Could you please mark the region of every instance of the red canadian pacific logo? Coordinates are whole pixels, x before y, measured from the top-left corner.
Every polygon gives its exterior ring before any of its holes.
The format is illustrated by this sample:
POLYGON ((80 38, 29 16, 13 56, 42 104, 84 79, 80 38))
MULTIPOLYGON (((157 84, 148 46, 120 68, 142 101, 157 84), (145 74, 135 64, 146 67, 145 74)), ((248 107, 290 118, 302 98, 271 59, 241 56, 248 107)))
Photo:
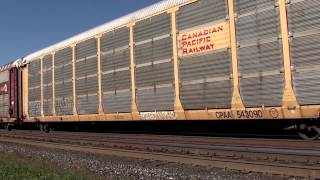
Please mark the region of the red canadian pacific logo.
POLYGON ((223 22, 225 23, 216 24, 205 27, 200 28, 198 29, 180 33, 178 38, 179 44, 179 56, 185 56, 216 50, 230 47, 230 43, 229 26, 228 22, 223 22))
POLYGON ((8 92, 8 82, 3 82, 5 83, 0 83, 0 95, 5 94, 9 93, 8 92))

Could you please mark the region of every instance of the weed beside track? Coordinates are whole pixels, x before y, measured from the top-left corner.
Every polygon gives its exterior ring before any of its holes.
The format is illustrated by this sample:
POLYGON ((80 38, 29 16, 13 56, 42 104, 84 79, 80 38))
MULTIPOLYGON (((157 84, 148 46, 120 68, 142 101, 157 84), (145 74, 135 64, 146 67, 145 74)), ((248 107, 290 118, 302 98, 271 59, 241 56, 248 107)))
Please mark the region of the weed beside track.
POLYGON ((28 158, 22 156, 14 153, 2 153, 0 156, 0 179, 12 180, 21 179, 39 179, 62 180, 88 180, 93 178, 91 177, 86 177, 82 175, 77 175, 77 173, 64 170, 44 161, 28 158))

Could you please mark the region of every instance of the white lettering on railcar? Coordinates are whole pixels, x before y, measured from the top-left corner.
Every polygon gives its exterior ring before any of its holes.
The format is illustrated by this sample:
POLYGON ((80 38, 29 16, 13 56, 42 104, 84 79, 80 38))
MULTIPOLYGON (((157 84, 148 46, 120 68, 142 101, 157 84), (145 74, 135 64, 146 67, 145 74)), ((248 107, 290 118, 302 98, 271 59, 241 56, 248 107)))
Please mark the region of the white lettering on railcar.
POLYGON ((0 83, 0 95, 7 94, 8 92, 8 84, 7 86, 8 82, 3 82, 5 83, 0 83))
POLYGON ((177 119, 175 113, 172 111, 165 111, 161 112, 141 112, 140 115, 142 120, 175 120, 177 119))
POLYGON ((6 93, 8 91, 7 87, 7 83, 6 85, 5 83, 3 87, 1 87, 1 91, 6 93))

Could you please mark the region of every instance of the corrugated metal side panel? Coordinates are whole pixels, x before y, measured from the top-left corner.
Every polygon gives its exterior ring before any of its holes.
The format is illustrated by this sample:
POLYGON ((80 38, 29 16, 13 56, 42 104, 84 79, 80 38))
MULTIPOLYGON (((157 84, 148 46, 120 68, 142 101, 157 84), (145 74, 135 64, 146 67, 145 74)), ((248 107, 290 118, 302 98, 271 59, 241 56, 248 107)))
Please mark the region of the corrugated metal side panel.
POLYGON ((73 97, 72 68, 72 50, 71 48, 67 48, 56 52, 55 57, 55 99, 55 106, 56 114, 59 115, 69 115, 73 114, 73 97))
POLYGON ((126 90, 118 91, 114 90, 116 91, 105 91, 103 96, 104 104, 104 111, 107 113, 123 112, 123 113, 127 112, 131 112, 131 94, 130 90, 126 90))
POLYGON ((228 13, 225 12, 229 11, 227 9, 227 1, 225 0, 200 0, 193 3, 184 6, 180 8, 177 14, 178 28, 180 31, 186 29, 193 28, 193 27, 209 23, 220 20, 222 20, 226 19, 228 13))
POLYGON ((248 46, 241 46, 239 49, 238 58, 240 62, 239 69, 241 73, 241 75, 246 75, 254 73, 261 73, 271 71, 276 71, 280 74, 280 70, 283 69, 283 62, 281 61, 282 55, 282 50, 281 52, 282 44, 280 41, 272 41, 274 42, 270 42, 262 44, 256 44, 248 46))
POLYGON ((103 52, 112 51, 115 49, 129 45, 130 38, 129 37, 129 28, 125 27, 124 28, 116 29, 113 31, 106 33, 101 39, 101 51, 103 52))
POLYGON ((279 8, 276 8, 273 6, 270 7, 265 9, 258 10, 247 14, 242 15, 240 14, 237 21, 237 27, 236 25, 237 33, 237 39, 240 44, 240 45, 245 44, 256 42, 259 42, 268 39, 274 40, 278 39, 280 32, 279 12, 279 8))
POLYGON ((169 87, 145 89, 141 90, 141 89, 137 92, 139 108, 140 111, 158 111, 173 110, 174 106, 173 99, 174 101, 174 94, 172 91, 173 86, 167 86, 169 87))
POLYGON ((45 56, 43 60, 43 92, 44 97, 43 108, 44 114, 45 116, 49 116, 52 115, 52 77, 52 56, 50 55, 46 56, 45 56))
POLYGON ((41 116, 41 71, 41 63, 40 59, 39 59, 31 62, 28 66, 29 66, 28 73, 28 87, 29 95, 28 99, 29 103, 29 116, 33 117, 40 116, 41 116))
POLYGON ((9 94, 1 94, 0 97, 0 118, 5 117, 10 117, 9 112, 9 103, 10 105, 9 98, 9 94))
POLYGON ((226 108, 230 108, 231 104, 231 98, 232 90, 232 81, 230 80, 223 80, 225 81, 207 82, 199 83, 187 85, 182 85, 181 88, 181 98, 183 107, 188 110, 211 109, 226 108))
POLYGON ((0 72, 0 83, 6 82, 9 81, 9 71, 4 71, 0 72))
POLYGON ((239 44, 238 51, 239 71, 241 75, 240 82, 240 92, 246 107, 267 106, 280 106, 282 101, 284 82, 284 78, 282 73, 280 73, 283 68, 282 43, 278 38, 280 34, 279 9, 275 7, 274 1, 254 1, 246 3, 243 1, 237 0, 238 20, 236 25, 237 33, 237 37, 239 44))
POLYGON ((282 58, 282 54, 281 49, 282 47, 281 42, 276 41, 268 43, 239 48, 238 56, 239 64, 239 68, 241 75, 240 84, 241 94, 244 102, 247 107, 262 106, 260 105, 269 106, 277 106, 281 105, 284 85, 284 76, 280 72, 283 67, 282 58))
POLYGON ((301 105, 306 105, 319 104, 320 100, 320 95, 319 90, 320 84, 319 77, 320 79, 320 74, 319 67, 318 69, 302 71, 298 72, 294 74, 294 85, 297 97, 298 100, 301 105))
POLYGON ((269 8, 276 5, 276 2, 279 0, 236 0, 235 3, 235 9, 238 13, 238 15, 247 13, 251 13, 252 12, 260 9, 269 8))
POLYGON ((319 32, 320 26, 320 2, 317 0, 291 0, 291 2, 289 6, 288 7, 288 19, 290 33, 291 32, 295 34, 298 33, 306 33, 319 32))
POLYGON ((103 101, 104 113, 122 113, 131 112, 131 83, 130 60, 130 56, 129 41, 130 39, 129 30, 127 27, 115 30, 104 35, 101 40, 102 54, 101 64, 102 66, 102 81, 103 101))
POLYGON ((9 108, 10 104, 9 99, 9 85, 10 87, 9 80, 9 70, 5 70, 5 71, 0 72, 0 83, 1 83, 7 84, 7 92, 6 94, 3 90, 0 94, 0 118, 3 117, 3 118, 8 117, 10 117, 9 112, 9 108))
POLYGON ((136 77, 137 97, 137 103, 139 111, 164 111, 173 110, 174 102, 174 93, 173 80, 174 76, 173 72, 172 53, 171 22, 170 14, 165 13, 137 23, 134 30, 135 48, 136 77))
POLYGON ((76 49, 76 82, 77 104, 77 109, 79 114, 94 114, 98 113, 98 85, 97 68, 98 70, 97 63, 97 43, 95 38, 77 44, 76 49))
POLYGON ((166 13, 155 16, 154 16, 148 19, 137 22, 135 26, 134 27, 134 34, 135 42, 139 42, 161 36, 171 34, 171 19, 170 14, 166 13))
POLYGON ((320 49, 320 2, 317 0, 304 0, 300 1, 292 1, 288 9, 288 16, 289 30, 293 36, 291 42, 291 57, 292 61, 295 71, 293 74, 294 87, 299 104, 306 105, 319 104, 320 100, 320 85, 319 81, 320 77, 320 63, 319 59, 320 49))
MULTIPOLYGON (((230 79, 231 69, 231 52, 226 49, 192 56, 183 57, 179 59, 180 63, 180 83, 181 89, 180 98, 182 102, 182 106, 187 110, 193 110, 211 108, 229 108, 231 105, 231 100, 233 85, 230 79)), ((178 31, 182 31, 209 24, 216 22, 225 21, 228 14, 227 1, 223 0, 201 0, 184 6, 180 8, 177 14, 178 31)))
POLYGON ((171 37, 167 37, 167 38, 162 39, 145 43, 137 46, 135 48, 135 61, 137 65, 140 65, 149 63, 153 61, 161 60, 165 60, 172 59, 172 41, 171 37))
POLYGON ((318 34, 308 35, 306 36, 294 37, 292 41, 291 42, 291 49, 292 49, 291 53, 294 67, 299 71, 299 70, 304 69, 313 69, 320 66, 319 55, 320 51, 320 47, 319 43, 320 39, 320 33, 318 34))
POLYGON ((262 75, 264 76, 259 75, 254 77, 245 77, 241 79, 241 94, 246 106, 248 107, 263 106, 261 105, 268 106, 280 106, 282 101, 282 94, 284 87, 284 78, 282 74, 274 74, 272 75, 262 75))
POLYGON ((197 56, 185 57, 180 60, 180 71, 181 91, 180 97, 184 108, 189 110, 190 109, 222 108, 229 108, 231 105, 232 90, 233 88, 232 80, 230 80, 231 68, 231 58, 229 50, 222 50, 224 51, 219 51, 197 56))

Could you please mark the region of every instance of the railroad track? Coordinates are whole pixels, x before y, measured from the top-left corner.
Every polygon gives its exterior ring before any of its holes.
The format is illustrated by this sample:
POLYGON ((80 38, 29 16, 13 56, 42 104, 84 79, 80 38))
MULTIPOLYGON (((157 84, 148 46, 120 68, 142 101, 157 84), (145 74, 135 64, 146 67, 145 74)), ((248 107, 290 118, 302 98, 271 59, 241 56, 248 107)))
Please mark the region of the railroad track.
POLYGON ((109 134, 62 132, 55 132, 48 134, 43 133, 39 131, 16 131, 10 132, 4 131, 0 131, 0 141, 21 144, 75 151, 98 154, 103 154, 146 159, 159 160, 164 161, 213 167, 235 169, 235 170, 260 172, 287 176, 295 176, 309 178, 313 179, 320 178, 320 141, 313 141, 265 139, 232 138, 194 137, 187 136, 130 134, 109 134))

